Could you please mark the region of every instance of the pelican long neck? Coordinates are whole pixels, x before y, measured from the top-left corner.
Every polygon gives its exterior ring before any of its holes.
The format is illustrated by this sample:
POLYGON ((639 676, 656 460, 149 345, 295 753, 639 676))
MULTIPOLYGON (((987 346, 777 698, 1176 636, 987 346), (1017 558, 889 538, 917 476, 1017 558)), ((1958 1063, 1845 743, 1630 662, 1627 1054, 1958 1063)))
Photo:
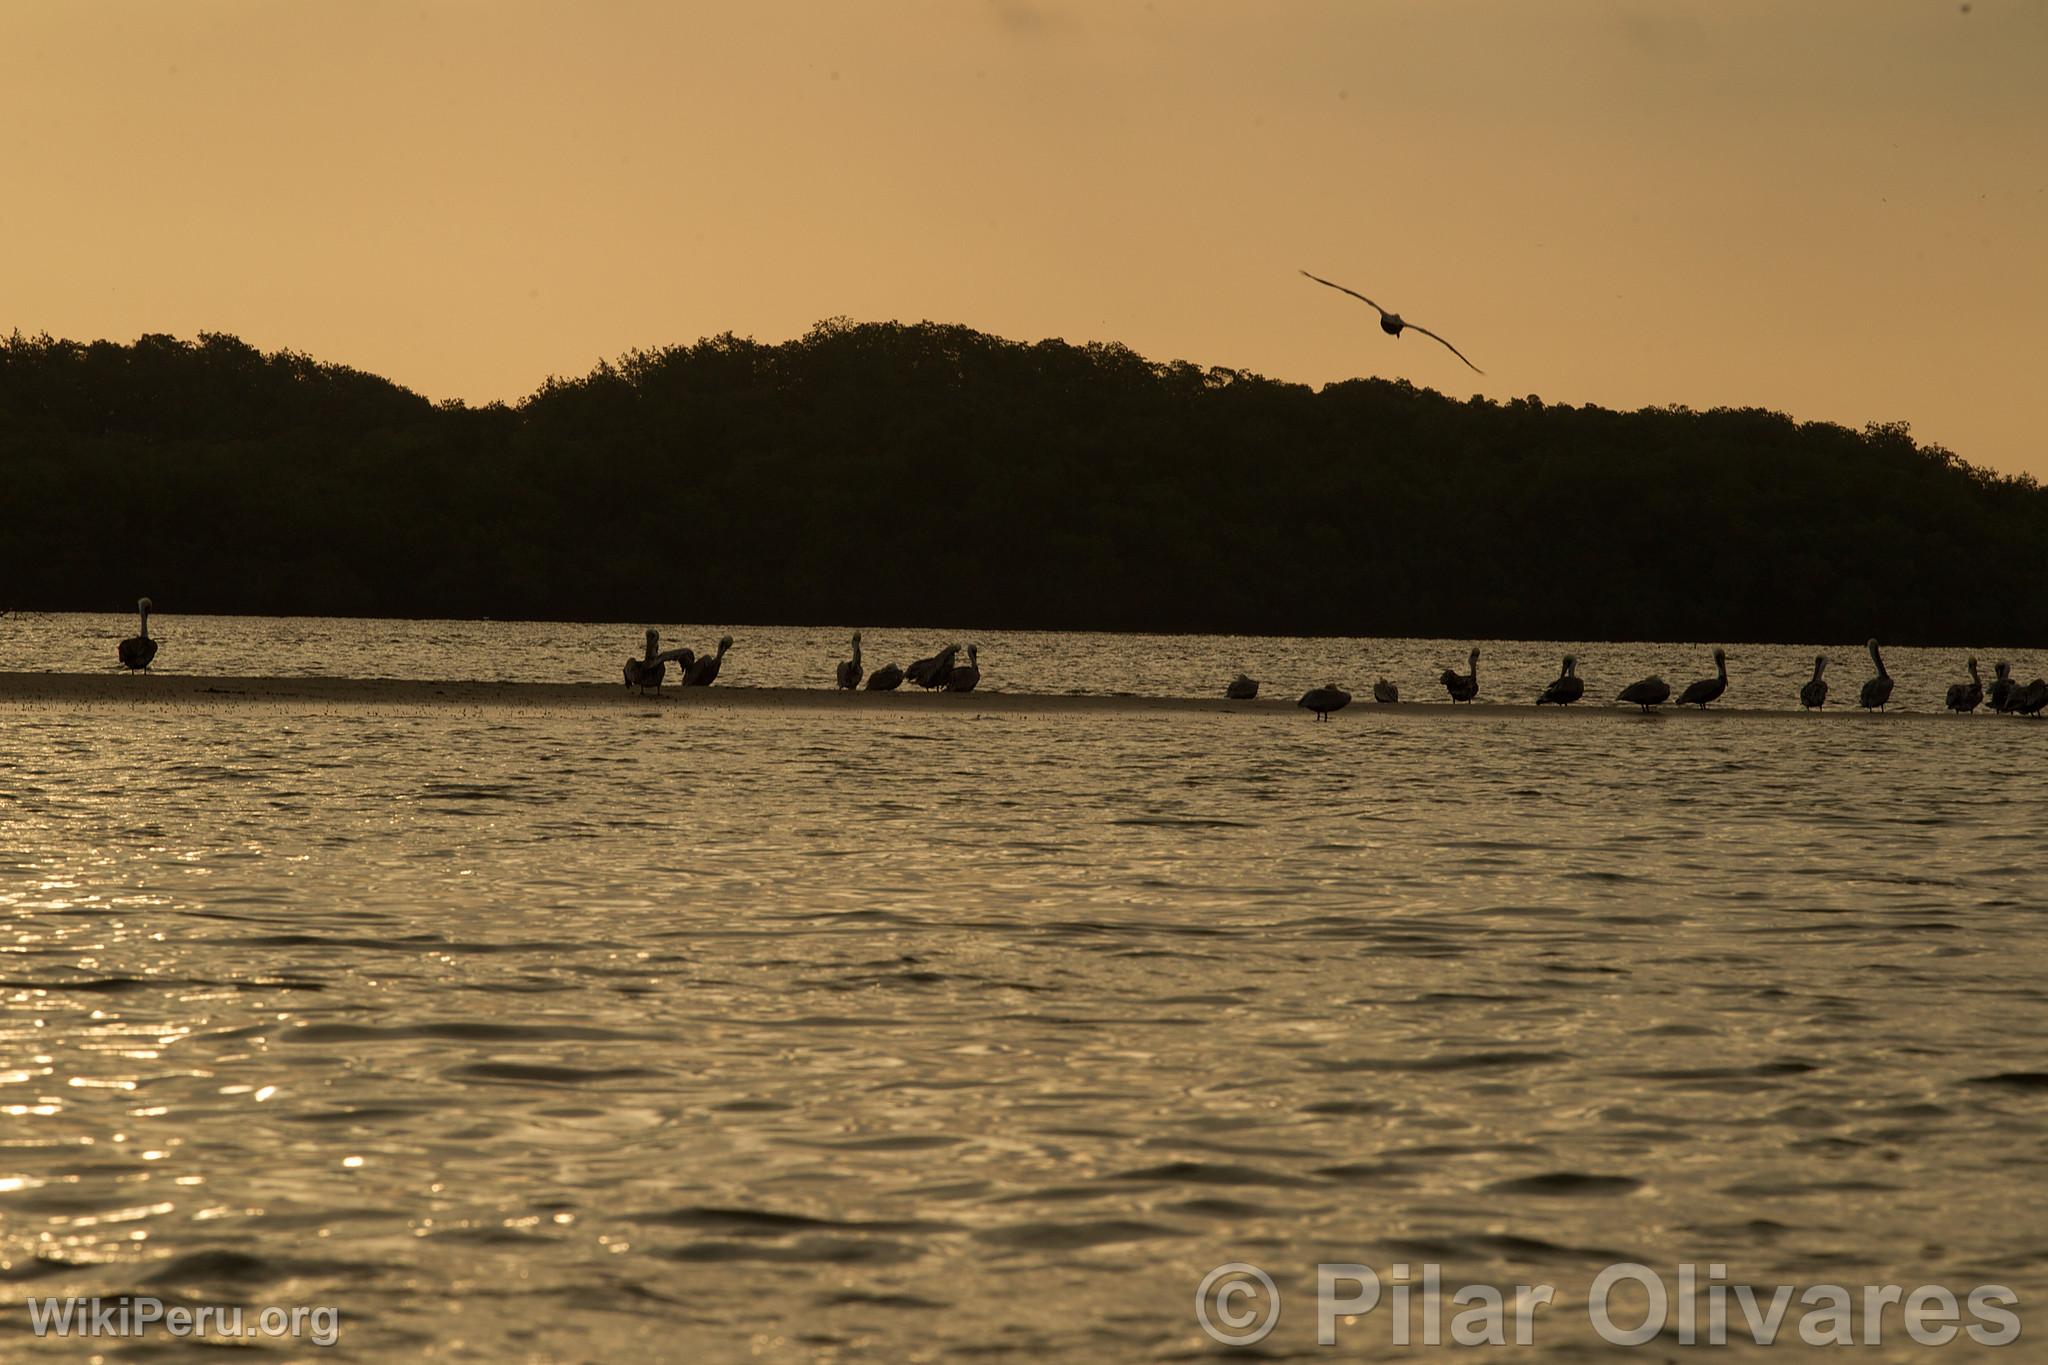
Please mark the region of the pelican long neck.
POLYGON ((1813 681, 1820 681, 1822 677, 1826 664, 1825 658, 1817 658, 1813 673, 1813 681))
POLYGON ((852 640, 852 661, 857 668, 860 664, 862 656, 860 635, 856 634, 852 640))
POLYGON ((1477 665, 1479 654, 1475 648, 1468 657, 1468 668, 1470 677, 1476 684, 1477 678, 1477 665))
POLYGON ((1724 683, 1727 681, 1727 671, 1725 655, 1717 656, 1716 662, 1717 666, 1717 676, 1720 681, 1724 683))
POLYGON ((149 639, 149 631, 148 627, 150 611, 147 607, 139 608, 140 624, 140 638, 149 639))
POLYGON ((1974 682, 1981 683, 1981 677, 1979 673, 1977 662, 1973 659, 1968 662, 1968 670, 1974 682))
POLYGON ((1878 647, 1874 643, 1870 649, 1870 654, 1879 677, 1885 678, 1889 676, 1878 647))
POLYGON ((659 637, 657 632, 649 631, 646 635, 644 661, 651 664, 656 661, 659 651, 659 637))

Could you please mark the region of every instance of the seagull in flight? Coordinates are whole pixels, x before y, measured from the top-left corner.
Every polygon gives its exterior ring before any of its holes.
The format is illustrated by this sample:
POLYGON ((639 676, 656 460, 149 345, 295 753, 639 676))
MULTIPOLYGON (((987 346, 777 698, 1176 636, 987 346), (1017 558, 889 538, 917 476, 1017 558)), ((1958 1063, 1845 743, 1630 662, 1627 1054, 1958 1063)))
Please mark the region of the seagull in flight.
POLYGON ((1359 292, 1301 270, 1302 274, 1313 281, 1351 296, 1373 307, 1380 315, 1380 326, 1388 335, 1398 338, 1404 329, 1414 330, 1441 343, 1477 374, 1484 373, 1447 340, 1426 328, 1403 320, 1398 314, 1390 312, 1359 292))

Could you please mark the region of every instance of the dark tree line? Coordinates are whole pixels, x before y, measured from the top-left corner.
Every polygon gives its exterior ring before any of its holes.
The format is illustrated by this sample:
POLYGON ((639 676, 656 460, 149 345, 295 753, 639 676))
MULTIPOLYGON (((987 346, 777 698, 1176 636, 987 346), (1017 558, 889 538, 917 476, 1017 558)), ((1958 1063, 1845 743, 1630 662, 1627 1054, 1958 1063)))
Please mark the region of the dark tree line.
POLYGON ((898 624, 1477 636, 2038 643, 2048 636, 2037 580, 2048 553, 2048 496, 2031 479, 1996 477, 1887 424, 1856 431, 1755 409, 1613 411, 1524 400, 1459 402, 1400 381, 1355 380, 1316 391, 1238 371, 1148 362, 1120 345, 1008 342, 961 326, 830 323, 781 346, 725 335, 620 359, 507 406, 437 405, 375 376, 214 334, 89 345, 17 334, 0 345, 0 607, 119 610, 146 591, 163 611, 898 624))

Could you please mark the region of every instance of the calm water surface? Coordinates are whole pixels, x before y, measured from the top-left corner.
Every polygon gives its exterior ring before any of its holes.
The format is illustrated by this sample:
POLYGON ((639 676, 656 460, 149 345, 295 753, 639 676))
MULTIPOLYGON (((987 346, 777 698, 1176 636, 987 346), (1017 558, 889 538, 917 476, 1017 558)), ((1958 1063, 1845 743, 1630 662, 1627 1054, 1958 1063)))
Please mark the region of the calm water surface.
MULTIPOLYGON (((2048 989, 2042 974, 2041 725, 2000 718, 1867 726, 1783 718, 1559 724, 1523 716, 1088 715, 719 710, 627 702, 616 709, 305 708, 279 703, 0 706, 0 1226, 0 1355, 28 1354, 25 1297, 139 1291, 191 1303, 339 1305, 344 1358, 1198 1360, 1218 1353, 1193 1319, 1194 1285, 1221 1261, 1262 1264, 1290 1297, 1270 1357, 1386 1356, 1383 1325, 1318 1351, 1309 1304, 1318 1261, 1441 1262, 1451 1283, 1557 1284, 1528 1359, 1664 1359, 1605 1346, 1587 1328, 1583 1294, 1602 1264, 1724 1261, 1738 1282, 2012 1286, 2030 1336, 1989 1358, 2028 1359, 2048 1281, 2048 989)), ((461 676, 535 676, 536 642, 596 628, 311 622, 306 632, 445 630, 461 676)), ((1110 637, 986 637, 984 669, 1067 668, 1084 691, 1113 687, 1110 637)), ((288 672, 266 643, 217 644, 166 617, 164 665, 186 670, 288 672)), ((443 659, 360 639, 313 669, 431 677, 443 659)), ((1307 678, 1342 642, 1251 641, 1201 681, 1268 651, 1307 678)), ((1186 662, 1130 679, 1129 690, 1193 690, 1193 645, 1186 662)), ((2 667, 84 667, 98 657, 24 659, 16 620, 2 667)), ((1922 1359, 1894 1318, 1879 1359, 1922 1359)), ((1120 648, 1126 668, 1164 656, 1140 640, 1120 648)), ((1555 646, 1517 645, 1539 676, 1555 646)), ((594 677, 628 646, 606 633, 594 677)))

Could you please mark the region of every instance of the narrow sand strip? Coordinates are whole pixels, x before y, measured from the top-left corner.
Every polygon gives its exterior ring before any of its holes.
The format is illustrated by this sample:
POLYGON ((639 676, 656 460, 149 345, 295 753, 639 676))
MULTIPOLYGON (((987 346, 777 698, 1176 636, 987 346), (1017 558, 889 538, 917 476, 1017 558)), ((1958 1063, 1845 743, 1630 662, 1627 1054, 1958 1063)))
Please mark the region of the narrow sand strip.
MULTIPOLYGON (((202 705, 212 703, 277 703, 363 707, 573 708, 778 709, 986 714, 1187 713, 1290 715, 1312 723, 1290 695, 1237 703, 1218 697, 1166 697, 1040 694, 984 690, 968 694, 926 693, 913 689, 887 693, 719 685, 708 688, 663 687, 658 693, 641 694, 614 683, 556 683, 409 680, 326 677, 210 677, 170 674, 129 675, 111 671, 101 674, 0 672, 0 704, 61 704, 202 705)), ((1584 702, 1571 707, 1538 707, 1530 703, 1484 702, 1456 706, 1441 700, 1380 705, 1361 700, 1331 717, 1331 725, 1371 718, 1450 718, 1464 716, 1645 719, 1634 706, 1584 702)), ((1704 711, 1666 706, 1647 718, 1694 720, 1773 718, 1811 724, 1832 720, 1967 723, 1973 718, 1926 712, 1865 713, 1846 707, 1823 713, 1714 706, 1704 711)))

